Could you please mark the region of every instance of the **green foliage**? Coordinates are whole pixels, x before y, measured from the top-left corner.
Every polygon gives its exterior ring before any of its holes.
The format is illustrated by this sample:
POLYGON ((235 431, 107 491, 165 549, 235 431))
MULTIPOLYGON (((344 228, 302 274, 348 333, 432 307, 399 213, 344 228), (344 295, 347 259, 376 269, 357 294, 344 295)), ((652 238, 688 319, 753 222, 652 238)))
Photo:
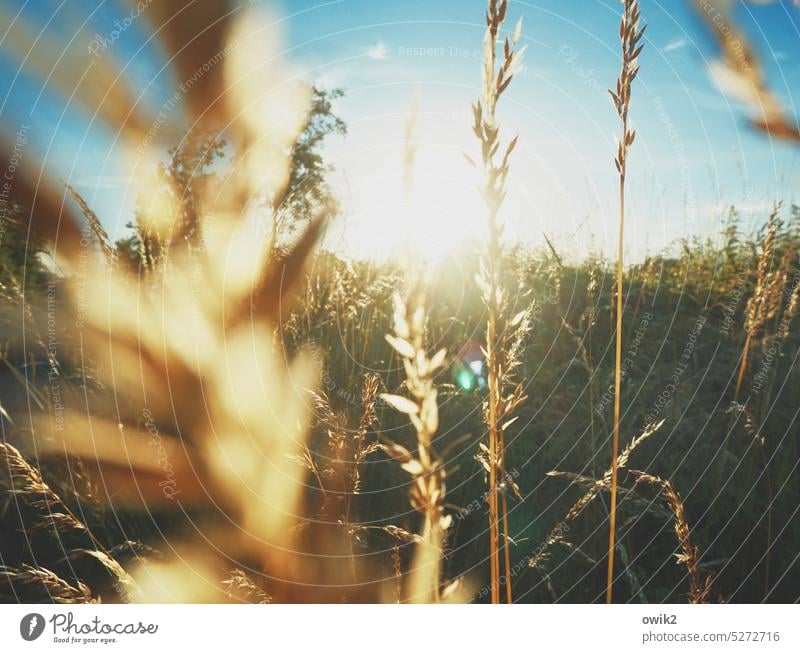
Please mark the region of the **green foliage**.
POLYGON ((347 132, 346 124, 334 113, 334 102, 345 94, 341 89, 327 91, 314 88, 312 102, 307 123, 297 140, 292 153, 292 165, 287 193, 279 209, 288 214, 290 224, 301 222, 308 219, 318 207, 325 206, 335 209, 335 200, 327 179, 332 167, 325 162, 322 152, 323 145, 330 136, 344 136, 347 132))
MULTIPOLYGON (((291 237, 297 229, 321 211, 330 218, 338 212, 338 205, 327 179, 332 167, 324 160, 323 147, 328 137, 346 135, 346 124, 334 112, 334 102, 345 94, 340 89, 322 90, 315 87, 312 91, 312 100, 307 121, 288 156, 292 162, 287 188, 279 197, 267 195, 262 202, 262 209, 270 224, 270 252, 291 237)), ((200 201, 203 189, 210 196, 226 179, 223 173, 226 163, 236 165, 236 154, 221 135, 192 130, 175 146, 169 150, 167 160, 159 164, 155 175, 159 186, 167 192, 177 211, 169 246, 179 246, 186 243, 195 244, 201 236, 200 201)), ((136 269, 141 266, 141 252, 144 248, 152 258, 158 259, 164 244, 143 229, 142 209, 138 207, 136 221, 127 225, 135 233, 115 243, 120 260, 136 269)))
POLYGON ((26 286, 35 288, 41 285, 50 275, 41 257, 44 250, 44 244, 38 236, 35 230, 29 230, 27 223, 23 218, 26 209, 13 201, 3 202, 0 218, 0 282, 4 287, 25 281, 26 286))

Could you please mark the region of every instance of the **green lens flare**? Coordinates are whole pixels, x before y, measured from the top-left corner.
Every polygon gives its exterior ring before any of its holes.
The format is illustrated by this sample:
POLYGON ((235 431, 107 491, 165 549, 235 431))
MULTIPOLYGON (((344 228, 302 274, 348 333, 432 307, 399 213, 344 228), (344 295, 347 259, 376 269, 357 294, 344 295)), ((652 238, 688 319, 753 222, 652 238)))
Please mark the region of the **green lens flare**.
POLYGON ((474 383, 474 377, 472 373, 468 370, 464 370, 458 373, 457 381, 462 390, 469 391, 473 389, 474 383))

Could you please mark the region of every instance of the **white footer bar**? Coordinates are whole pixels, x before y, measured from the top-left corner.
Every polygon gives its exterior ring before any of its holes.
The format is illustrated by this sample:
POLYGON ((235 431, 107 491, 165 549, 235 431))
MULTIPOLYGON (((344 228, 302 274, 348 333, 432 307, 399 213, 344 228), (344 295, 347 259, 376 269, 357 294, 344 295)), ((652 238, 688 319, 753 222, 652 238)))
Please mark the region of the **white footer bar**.
POLYGON ((552 650, 629 651, 800 651, 800 605, 712 605, 708 606, 576 605, 455 606, 237 605, 101 605, 55 606, 0 605, 0 651, 83 651, 100 649, 110 651, 163 651, 186 645, 201 645, 203 650, 221 650, 223 646, 263 650, 333 651, 399 653, 444 649, 468 653, 501 649, 513 652, 552 650))

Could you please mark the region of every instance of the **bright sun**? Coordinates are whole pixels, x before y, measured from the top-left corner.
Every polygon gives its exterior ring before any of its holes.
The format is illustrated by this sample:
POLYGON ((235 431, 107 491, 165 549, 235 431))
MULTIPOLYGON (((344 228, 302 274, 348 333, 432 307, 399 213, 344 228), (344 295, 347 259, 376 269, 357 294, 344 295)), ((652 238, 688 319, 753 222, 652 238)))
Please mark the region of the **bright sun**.
POLYGON ((419 139, 414 142, 413 171, 410 182, 410 191, 406 194, 405 144, 398 140, 382 144, 378 138, 370 139, 369 134, 378 136, 378 125, 372 125, 364 132, 364 146, 343 154, 336 167, 342 171, 340 189, 345 199, 346 220, 333 228, 327 242, 329 248, 359 257, 381 259, 407 251, 429 262, 436 262, 468 243, 482 241, 485 233, 485 208, 478 190, 479 176, 463 157, 463 153, 472 151, 476 145, 465 140, 459 124, 457 141, 451 134, 439 132, 434 139, 419 139))

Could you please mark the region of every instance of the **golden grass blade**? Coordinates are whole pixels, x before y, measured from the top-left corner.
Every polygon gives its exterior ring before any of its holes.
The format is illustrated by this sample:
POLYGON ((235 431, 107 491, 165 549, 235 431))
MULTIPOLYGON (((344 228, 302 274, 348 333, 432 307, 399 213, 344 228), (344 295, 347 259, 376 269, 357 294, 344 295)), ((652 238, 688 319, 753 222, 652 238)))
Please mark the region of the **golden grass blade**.
POLYGON ((91 229, 107 263, 111 266, 115 265, 116 252, 105 229, 94 211, 91 209, 86 201, 75 188, 68 183, 64 182, 66 188, 74 200, 79 206, 91 229))
POLYGON ((0 566, 0 596, 7 600, 22 603, 38 603, 73 604, 94 603, 91 592, 84 583, 79 582, 74 585, 65 580, 49 569, 24 564, 19 568, 0 566))
MULTIPOLYGON (((433 380, 444 364, 444 356, 439 352, 430 358, 425 348, 425 329, 427 306, 427 295, 424 281, 419 277, 410 282, 406 297, 395 296, 394 336, 386 338, 404 362, 409 397, 385 394, 379 395, 396 410, 408 416, 417 434, 417 458, 400 445, 386 444, 381 447, 389 455, 400 462, 403 469, 410 474, 412 481, 409 495, 412 508, 423 515, 424 520, 420 539, 417 543, 409 579, 408 600, 412 602, 439 603, 442 597, 441 560, 446 535, 453 518, 444 513, 446 471, 432 449, 432 440, 438 428, 439 418, 436 387, 433 380)), ((396 529, 396 535, 403 529, 396 529)))
POLYGON ((741 101, 748 107, 750 125, 771 137, 800 143, 800 131, 796 117, 789 115, 777 95, 770 90, 766 77, 755 50, 744 33, 738 27, 733 17, 734 4, 729 0, 694 0, 696 12, 707 25, 720 46, 722 58, 711 65, 712 76, 721 88, 741 101))
MULTIPOLYGON (((580 515, 585 508, 590 503, 603 491, 607 491, 611 488, 613 471, 612 465, 599 480, 578 478, 572 478, 573 482, 577 481, 590 486, 587 491, 569 510, 550 532, 544 542, 539 548, 534 556, 530 559, 529 566, 534 567, 547 558, 550 546, 563 540, 563 534, 568 528, 568 524, 580 515)), ((634 450, 661 428, 665 420, 649 425, 639 436, 634 438, 624 449, 617 460, 617 469, 624 468, 634 450)), ((552 477, 569 476, 562 472, 553 471, 547 475, 552 477)))
POLYGON ((693 604, 707 603, 713 579, 710 575, 704 578, 699 566, 699 551, 691 542, 691 530, 686 519, 683 503, 679 495, 670 482, 659 477, 635 470, 630 471, 635 475, 637 484, 642 483, 647 483, 660 488, 663 494, 667 506, 674 516, 675 522, 675 533, 682 552, 677 555, 677 562, 686 566, 690 579, 689 602, 693 604))
POLYGON ((621 132, 615 162, 619 177, 619 224, 616 297, 616 328, 614 418, 612 445, 611 490, 606 602, 610 604, 613 600, 613 590, 617 489, 617 479, 621 390, 623 283, 624 224, 625 220, 625 185, 628 151, 635 139, 635 131, 629 128, 628 114, 630 105, 632 83, 638 72, 637 59, 644 45, 639 43, 647 27, 639 27, 640 19, 638 0, 624 0, 624 9, 620 26, 621 50, 621 69, 615 91, 608 90, 621 122, 621 132))
POLYGON ((499 129, 495 119, 495 109, 498 101, 518 70, 525 47, 517 49, 521 26, 519 22, 513 39, 506 38, 503 44, 501 60, 497 62, 498 36, 508 9, 508 0, 489 0, 486 21, 487 28, 484 43, 483 74, 483 94, 473 106, 473 130, 480 144, 484 176, 482 192, 487 211, 487 241, 477 280, 488 315, 486 330, 486 360, 488 375, 488 397, 484 417, 488 432, 489 531, 490 539, 490 585, 492 603, 500 603, 500 519, 503 525, 506 602, 513 602, 509 545, 508 508, 506 494, 501 504, 498 489, 498 475, 505 479, 505 455, 504 430, 500 427, 523 399, 521 385, 514 382, 510 373, 516 365, 512 352, 512 343, 519 332, 519 325, 508 319, 506 295, 500 285, 500 270, 503 253, 501 241, 503 226, 497 217, 506 195, 505 183, 509 170, 509 160, 518 138, 511 139, 500 157, 499 129))
POLYGON ((327 223, 326 216, 322 215, 314 219, 305 229, 290 252, 272 261, 262 280, 256 285, 252 299, 252 304, 248 303, 247 310, 257 317, 265 319, 273 323, 279 322, 280 316, 289 312, 293 296, 301 281, 311 254, 318 243, 324 227, 327 223))
POLYGON ((776 204, 768 219, 765 235, 761 247, 761 253, 758 260, 756 281, 752 296, 748 298, 745 314, 745 326, 746 338, 742 353, 742 358, 735 389, 734 402, 738 400, 747 367, 752 339, 765 325, 770 317, 768 304, 781 294, 784 280, 780 270, 776 271, 772 269, 776 242, 779 226, 778 216, 780 209, 780 204, 776 204))
MULTIPOLYGON (((227 0, 215 0, 211 2, 202 2, 195 0, 180 0, 169 2, 151 2, 143 13, 166 52, 166 57, 173 67, 178 83, 185 87, 185 101, 192 126, 200 122, 217 127, 224 126, 224 65, 219 65, 223 59, 229 31, 235 15, 243 10, 227 0)), ((138 0, 129 0, 129 4, 136 6, 138 0)))
POLYGON ((95 486, 105 489, 100 498, 115 506, 140 507, 146 509, 172 505, 178 500, 188 505, 205 502, 214 490, 199 477, 203 472, 202 462, 197 451, 190 445, 164 433, 127 427, 111 420, 96 416, 89 416, 73 411, 64 411, 63 430, 51 430, 48 416, 34 417, 34 426, 40 435, 37 444, 42 455, 47 457, 60 456, 66 452, 81 457, 87 465, 86 471, 95 486))

